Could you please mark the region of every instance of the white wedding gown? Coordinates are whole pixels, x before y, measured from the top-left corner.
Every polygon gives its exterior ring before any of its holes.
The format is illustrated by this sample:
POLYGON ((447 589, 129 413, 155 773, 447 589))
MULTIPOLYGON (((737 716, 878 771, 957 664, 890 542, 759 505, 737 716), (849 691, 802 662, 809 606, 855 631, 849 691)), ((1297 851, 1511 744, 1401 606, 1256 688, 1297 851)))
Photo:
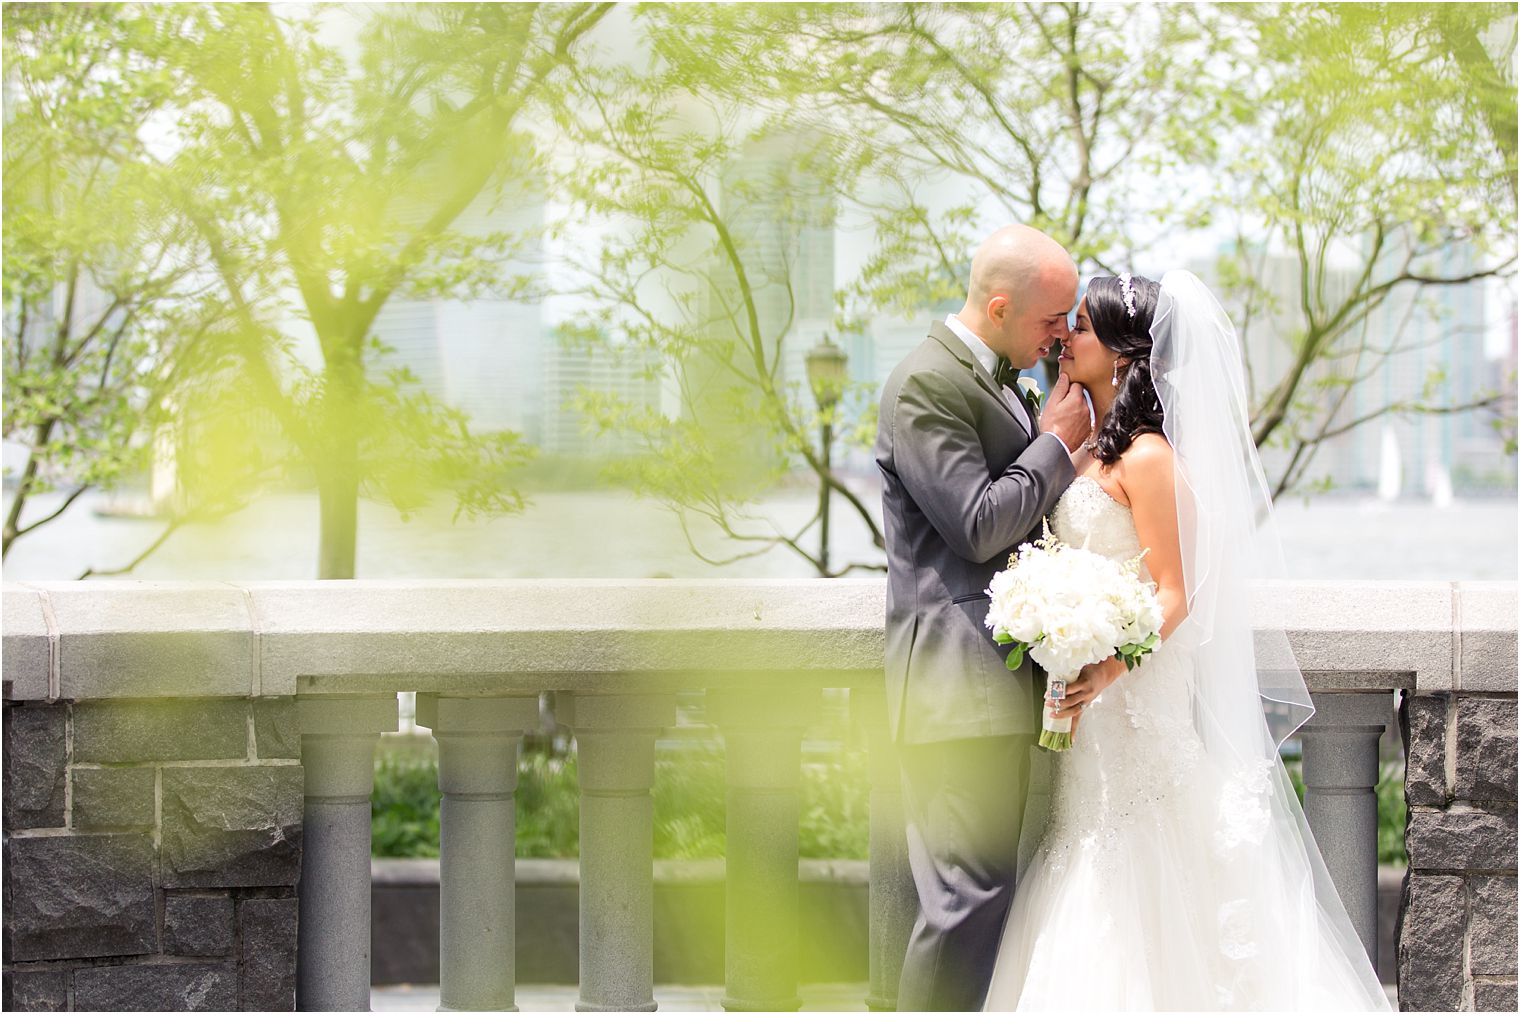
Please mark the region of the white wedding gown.
MULTIPOLYGON (((1166 643, 1090 702, 1069 752, 1054 755, 1049 816, 1042 839, 1020 876, 1004 930, 985 1010, 1388 1010, 1387 999, 1336 898, 1328 913, 1313 885, 1303 848, 1283 850, 1267 832, 1268 811, 1261 794, 1287 782, 1280 771, 1256 771, 1249 785, 1226 779, 1209 760, 1192 723, 1192 684, 1208 674, 1195 672, 1185 649, 1166 643)), ((1081 475, 1065 491, 1050 520, 1053 535, 1122 562, 1141 552, 1131 512, 1090 477, 1081 475)))

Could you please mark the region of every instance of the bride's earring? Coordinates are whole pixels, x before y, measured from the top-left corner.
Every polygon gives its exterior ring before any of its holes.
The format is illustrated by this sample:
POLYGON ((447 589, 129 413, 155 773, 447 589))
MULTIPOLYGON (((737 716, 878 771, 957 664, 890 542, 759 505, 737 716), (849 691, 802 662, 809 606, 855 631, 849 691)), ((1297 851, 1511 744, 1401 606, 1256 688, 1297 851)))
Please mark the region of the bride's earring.
POLYGON ((1112 386, 1116 388, 1119 386, 1118 370, 1119 364, 1116 358, 1112 379, 1112 386))

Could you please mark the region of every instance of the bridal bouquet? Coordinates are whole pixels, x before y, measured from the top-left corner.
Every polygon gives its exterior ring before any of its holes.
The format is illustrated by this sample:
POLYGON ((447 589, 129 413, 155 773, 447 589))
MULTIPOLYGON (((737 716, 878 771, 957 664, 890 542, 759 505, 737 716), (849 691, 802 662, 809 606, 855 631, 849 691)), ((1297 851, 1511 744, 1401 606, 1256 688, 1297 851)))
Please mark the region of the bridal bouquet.
MULTIPOLYGON (((1145 552, 1122 564, 1087 549, 1065 545, 1051 535, 1047 521, 1043 538, 1021 548, 1010 559, 1010 566, 996 574, 987 590, 991 602, 986 622, 998 643, 1015 645, 1005 664, 1011 670, 1020 668, 1026 651, 1049 675, 1048 694, 1053 701, 1063 698, 1066 683, 1088 665, 1118 654, 1130 670, 1157 647, 1163 617, 1153 584, 1139 580, 1139 566, 1145 552)), ((1071 719, 1056 720, 1046 705, 1039 744, 1055 752, 1071 748, 1071 719)))

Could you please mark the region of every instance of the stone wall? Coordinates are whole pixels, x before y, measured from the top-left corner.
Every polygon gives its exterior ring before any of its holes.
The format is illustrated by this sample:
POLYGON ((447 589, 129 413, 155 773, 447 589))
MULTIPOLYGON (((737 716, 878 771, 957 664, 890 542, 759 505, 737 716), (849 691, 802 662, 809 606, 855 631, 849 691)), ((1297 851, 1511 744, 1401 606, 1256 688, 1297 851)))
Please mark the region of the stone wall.
POLYGON ((302 780, 292 698, 277 700, 206 699, 7 703, 4 707, 5 802, 4 1007, 11 1010, 292 1010, 294 1006, 297 885, 300 867, 302 780))
MULTIPOLYGON (((294 582, 241 586, 225 583, 61 582, 3 588, 4 772, 4 1006, 8 1009, 293 1009, 304 776, 295 692, 335 695, 409 689, 493 693, 656 686, 667 693, 669 673, 702 673, 709 686, 749 685, 758 669, 807 685, 845 677, 866 680, 880 670, 883 583, 871 582, 294 582), (589 586, 600 608, 585 609, 589 586)), ((1407 736, 1410 874, 1404 892, 1399 958, 1400 1002, 1408 1010, 1516 1008, 1516 586, 1404 582, 1296 582, 1254 591, 1253 608, 1285 627, 1315 692, 1405 689, 1400 719, 1407 736)))
POLYGON ((100 586, 55 594, 9 586, 4 591, 4 842, 3 1007, 8 1010, 294 1010, 298 886, 301 864, 303 781, 293 685, 279 696, 263 696, 252 664, 251 622, 224 618, 226 591, 191 602, 184 593, 134 605, 123 588, 102 608, 100 586), (100 626, 144 625, 141 638, 100 638, 100 626))
POLYGON ((1480 606, 1477 597, 1458 593, 1452 690, 1439 692, 1409 692, 1404 697, 1399 718, 1406 745, 1407 848, 1410 866, 1404 887, 1398 953, 1399 1000, 1402 1010, 1514 1011, 1517 1007, 1517 713, 1514 633, 1513 600, 1480 606), (1504 606, 1508 606, 1508 618, 1462 614, 1504 606))

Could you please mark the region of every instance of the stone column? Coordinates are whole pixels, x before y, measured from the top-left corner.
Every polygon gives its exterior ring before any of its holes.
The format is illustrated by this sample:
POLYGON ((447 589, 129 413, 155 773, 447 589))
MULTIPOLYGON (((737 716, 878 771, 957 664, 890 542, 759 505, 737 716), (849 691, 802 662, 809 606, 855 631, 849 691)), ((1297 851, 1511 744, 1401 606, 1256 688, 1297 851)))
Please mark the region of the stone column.
POLYGON ((850 690, 851 719, 863 729, 868 740, 870 781, 869 990, 864 1002, 871 1011, 895 1011, 901 970, 917 907, 917 896, 908 859, 900 763, 888 727, 884 689, 878 686, 869 688, 855 687, 850 690))
POLYGON ((654 778, 655 741, 661 730, 675 724, 674 695, 574 695, 561 710, 560 720, 573 728, 577 744, 580 785, 579 995, 577 1011, 656 1011, 653 995, 653 812, 651 792, 654 778))
POLYGON ((474 697, 419 693, 417 699, 417 725, 431 729, 439 751, 440 835, 440 1010, 515 1010, 515 795, 518 754, 524 730, 538 725, 538 697, 474 697))
POLYGON ((799 1009, 798 978, 800 924, 798 870, 799 779, 801 735, 820 702, 820 693, 775 689, 727 688, 707 691, 708 714, 722 729, 726 747, 727 781, 726 928, 726 989, 722 1004, 727 1011, 783 1011, 799 1009))
POLYGON ((370 992, 370 904, 371 798, 375 747, 381 731, 395 731, 398 719, 397 698, 392 694, 300 697, 297 702, 305 789, 303 855, 299 897, 297 1009, 368 1011, 370 992))
POLYGON ((1391 692, 1327 692, 1312 695, 1317 712, 1299 732, 1303 745, 1304 812, 1341 899, 1371 959, 1376 964, 1377 930, 1377 839, 1378 819, 1375 789, 1379 776, 1378 740, 1393 717, 1391 692))

